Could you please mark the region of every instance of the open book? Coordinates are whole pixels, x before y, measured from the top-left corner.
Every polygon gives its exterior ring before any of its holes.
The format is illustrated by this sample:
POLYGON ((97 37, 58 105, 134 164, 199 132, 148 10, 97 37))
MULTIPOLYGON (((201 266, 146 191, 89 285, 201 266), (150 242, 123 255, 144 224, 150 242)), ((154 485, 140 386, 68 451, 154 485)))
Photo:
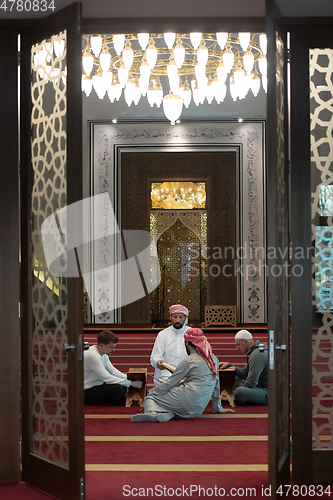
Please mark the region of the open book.
POLYGON ((172 373, 176 370, 176 367, 165 362, 162 362, 162 366, 172 373))

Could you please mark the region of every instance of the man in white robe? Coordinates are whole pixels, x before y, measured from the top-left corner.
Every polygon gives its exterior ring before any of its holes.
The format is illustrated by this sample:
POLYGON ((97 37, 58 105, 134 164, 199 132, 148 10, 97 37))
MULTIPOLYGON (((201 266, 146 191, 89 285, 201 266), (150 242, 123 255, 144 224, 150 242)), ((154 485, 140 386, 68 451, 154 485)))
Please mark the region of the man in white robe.
POLYGON ((179 303, 169 308, 171 322, 171 326, 161 331, 157 336, 152 351, 150 360, 151 364, 155 369, 154 375, 156 384, 159 384, 158 380, 166 381, 170 377, 171 372, 164 368, 161 363, 165 362, 175 367, 185 358, 187 357, 184 341, 184 334, 189 328, 187 325, 189 312, 187 308, 179 303))
POLYGON ((175 371, 166 381, 150 390, 144 401, 144 413, 132 416, 132 422, 165 422, 176 416, 184 418, 196 418, 202 414, 212 397, 213 413, 220 413, 230 411, 222 409, 220 397, 220 389, 218 373, 218 359, 213 355, 211 347, 204 334, 200 329, 193 328, 187 330, 184 335, 185 345, 188 355, 185 359, 181 361, 175 371))

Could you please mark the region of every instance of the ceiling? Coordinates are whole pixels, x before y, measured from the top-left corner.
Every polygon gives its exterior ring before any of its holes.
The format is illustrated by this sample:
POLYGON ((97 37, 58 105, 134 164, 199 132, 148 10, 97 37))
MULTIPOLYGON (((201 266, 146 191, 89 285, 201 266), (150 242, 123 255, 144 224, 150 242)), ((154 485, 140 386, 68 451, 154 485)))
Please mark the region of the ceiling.
MULTIPOLYGON (((140 18, 145 17, 171 18, 192 17, 265 17, 265 0, 238 0, 234 2, 227 0, 212 0, 205 2, 198 0, 154 0, 126 0, 126 2, 118 2, 107 0, 82 0, 83 12, 83 17, 87 18, 110 17, 140 18)), ((333 0, 276 0, 283 15, 287 17, 316 16, 333 16, 333 0)), ((52 14, 51 10, 44 12, 18 12, 13 9, 11 13, 7 8, 7 11, 0 10, 0 19, 29 18, 40 18, 52 14)), ((57 11, 71 4, 74 0, 53 0, 57 11)), ((52 0, 46 0, 49 6, 52 0)))
MULTIPOLYGON (((116 2, 108 0, 82 0, 83 18, 169 18, 208 17, 265 17, 265 0, 238 0, 234 2, 227 0, 211 0, 207 2, 196 0, 151 0, 128 0, 124 2, 116 2)), ((266 118, 266 95, 262 89, 256 98, 249 94, 244 100, 233 102, 228 91, 224 102, 219 105, 202 105, 197 107, 192 103, 189 108, 183 111, 181 119, 204 118, 266 118)), ((165 118, 162 109, 150 108, 143 98, 137 106, 128 107, 122 97, 119 102, 111 104, 107 97, 100 101, 93 91, 92 95, 87 99, 83 93, 83 119, 87 120, 121 118, 125 119, 146 118, 165 118)), ((276 0, 282 14, 286 17, 318 16, 333 17, 333 0, 276 0)), ((45 17, 53 12, 49 10, 45 13, 39 12, 6 12, 0 9, 0 19, 29 18, 45 17)), ((70 4, 74 0, 53 0, 57 11, 70 4)), ((46 0, 49 4, 52 0, 46 0)))

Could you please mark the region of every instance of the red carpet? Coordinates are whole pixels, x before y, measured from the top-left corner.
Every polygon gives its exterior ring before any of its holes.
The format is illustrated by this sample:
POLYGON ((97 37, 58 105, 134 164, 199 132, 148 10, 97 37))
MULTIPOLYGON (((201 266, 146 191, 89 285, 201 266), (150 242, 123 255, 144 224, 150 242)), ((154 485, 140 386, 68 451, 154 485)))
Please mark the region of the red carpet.
MULTIPOLYGON (((201 418, 188 420, 174 420, 161 424, 142 423, 133 424, 129 417, 139 411, 138 403, 134 403, 131 408, 105 407, 86 407, 86 475, 88 500, 102 500, 143 497, 160 498, 193 498, 229 496, 250 496, 251 491, 245 488, 252 488, 252 495, 262 499, 262 488, 267 488, 267 406, 237 406, 235 414, 213 415, 210 403, 201 418)), ((154 371, 149 362, 151 350, 158 331, 151 333, 143 332, 139 334, 117 332, 119 339, 117 348, 111 359, 117 368, 125 372, 131 367, 146 367, 148 371, 148 389, 153 386, 152 375, 154 371)), ((229 330, 223 333, 206 333, 215 353, 220 361, 229 361, 238 366, 244 366, 247 358, 234 348, 234 332, 229 330)), ((92 344, 96 342, 96 333, 88 332, 84 340, 92 344)), ((259 330, 256 340, 267 341, 267 331, 259 330)))

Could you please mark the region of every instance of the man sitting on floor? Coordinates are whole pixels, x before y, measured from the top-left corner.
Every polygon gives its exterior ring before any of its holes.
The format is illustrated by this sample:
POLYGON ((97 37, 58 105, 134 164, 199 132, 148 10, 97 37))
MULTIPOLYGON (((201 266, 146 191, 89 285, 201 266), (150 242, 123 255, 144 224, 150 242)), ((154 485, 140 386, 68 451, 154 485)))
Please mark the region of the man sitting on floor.
MULTIPOLYGON (((254 341, 251 333, 246 330, 240 330, 235 336, 235 342, 236 346, 242 353, 247 354, 247 365, 243 368, 235 367, 234 400, 240 403, 260 404, 264 405, 268 403, 268 355, 267 351, 259 352, 259 341, 254 341)), ((227 362, 220 362, 220 368, 224 369, 234 365, 227 362)))
POLYGON ((165 422, 176 416, 188 419, 199 417, 205 409, 212 396, 213 413, 219 413, 231 410, 222 410, 218 372, 218 359, 213 355, 211 346, 203 332, 196 328, 191 328, 184 333, 185 345, 188 356, 180 362, 175 371, 166 381, 150 390, 144 401, 144 413, 132 416, 132 422, 165 422))
POLYGON ((172 373, 163 367, 162 362, 165 362, 175 367, 187 356, 184 341, 184 334, 189 328, 187 326, 188 314, 188 309, 184 306, 180 304, 176 304, 169 307, 171 326, 163 330, 157 335, 150 358, 151 364, 155 369, 155 383, 158 384, 157 380, 166 381, 172 373))
POLYGON ((111 330, 104 330, 97 335, 97 345, 93 345, 86 351, 84 351, 84 396, 86 405, 100 405, 104 404, 111 405, 125 405, 126 401, 125 395, 128 387, 131 386, 138 388, 142 388, 142 381, 132 381, 128 380, 126 375, 115 368, 110 361, 109 356, 115 349, 119 338, 111 330))

